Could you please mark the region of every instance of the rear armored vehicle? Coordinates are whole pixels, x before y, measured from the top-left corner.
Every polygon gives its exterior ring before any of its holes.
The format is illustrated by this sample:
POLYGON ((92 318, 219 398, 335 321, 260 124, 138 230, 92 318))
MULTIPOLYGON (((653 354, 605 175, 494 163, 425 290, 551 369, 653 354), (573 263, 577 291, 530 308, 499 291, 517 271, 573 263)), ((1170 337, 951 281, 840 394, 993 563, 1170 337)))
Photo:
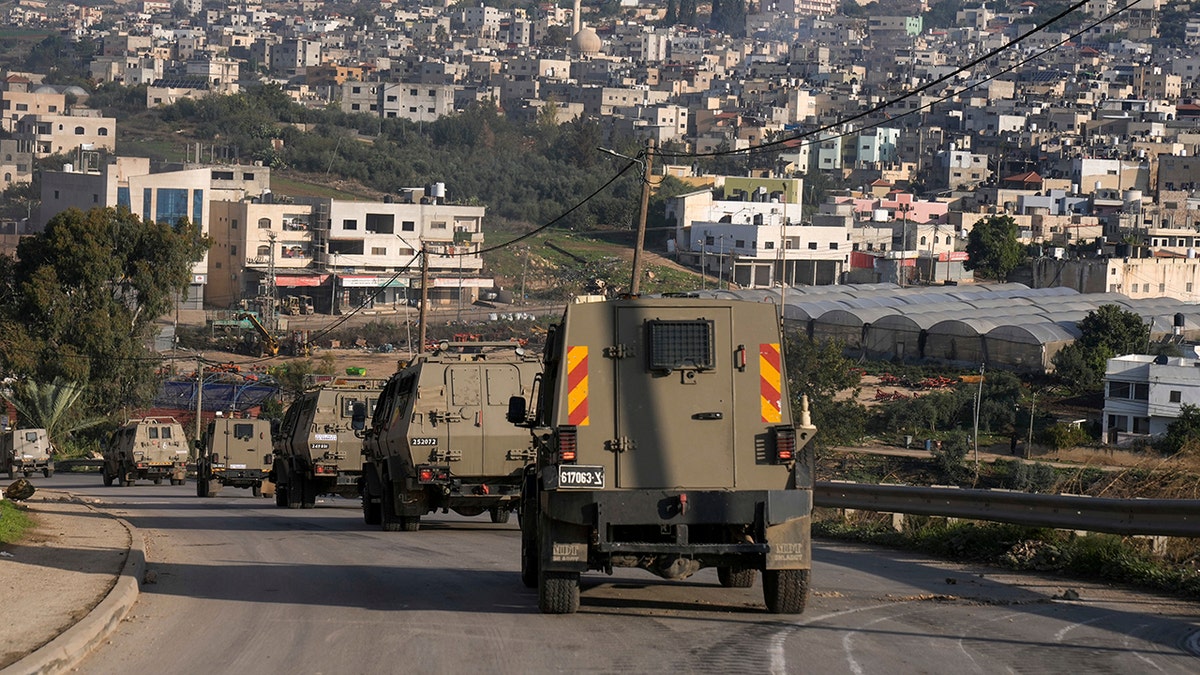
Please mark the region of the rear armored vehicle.
POLYGON ((537 460, 527 468, 520 510, 522 537, 521 574, 525 585, 538 588, 539 608, 543 613, 571 613, 578 609, 580 572, 637 566, 667 579, 683 579, 706 567, 714 567, 722 587, 750 587, 761 572, 764 601, 772 613, 799 613, 806 603, 811 565, 812 454, 807 445, 815 432, 804 405, 799 425, 792 418, 777 309, 773 304, 687 297, 669 297, 572 304, 547 336, 544 373, 531 399, 513 398, 508 419, 532 428, 537 460))
POLYGON ((112 433, 104 452, 104 462, 102 470, 104 485, 110 486, 116 483, 123 487, 131 485, 138 480, 150 480, 158 486, 166 477, 172 485, 184 485, 188 458, 188 443, 181 425, 172 417, 148 417, 131 420, 112 433))
POLYGON ((196 461, 196 484, 197 496, 204 497, 216 496, 220 489, 225 486, 249 489, 255 497, 261 496, 263 482, 266 478, 273 462, 271 427, 269 420, 219 417, 209 423, 201 444, 201 450, 196 461))
POLYGON ((273 463, 269 478, 274 483, 276 504, 280 508, 313 508, 318 495, 331 494, 347 497, 359 497, 359 483, 362 473, 362 440, 352 427, 355 410, 373 410, 385 380, 365 377, 336 377, 300 395, 289 407, 273 440, 273 463))
POLYGON ((0 433, 0 472, 7 472, 8 478, 13 480, 19 473, 28 478, 37 472, 48 478, 54 474, 53 449, 45 429, 9 429, 0 433))
POLYGON ((524 467, 532 460, 528 433, 505 421, 510 397, 528 395, 542 365, 513 342, 443 342, 434 353, 421 355, 387 381, 365 434, 362 502, 365 521, 391 531, 416 531, 422 516, 437 509, 451 510, 468 517, 488 512, 494 523, 508 522, 510 512, 517 508, 524 467))

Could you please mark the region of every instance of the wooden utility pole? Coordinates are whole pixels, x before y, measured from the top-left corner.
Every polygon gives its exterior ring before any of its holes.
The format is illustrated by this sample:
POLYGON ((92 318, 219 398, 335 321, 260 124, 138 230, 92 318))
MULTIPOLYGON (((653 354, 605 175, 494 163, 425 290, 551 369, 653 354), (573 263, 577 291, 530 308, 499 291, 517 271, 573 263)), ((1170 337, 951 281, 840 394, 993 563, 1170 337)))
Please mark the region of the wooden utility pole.
POLYGON ((643 167, 642 188, 640 210, 633 260, 632 279, 630 293, 636 297, 640 292, 641 268, 645 234, 647 226, 648 208, 652 159, 655 145, 653 138, 647 140, 643 167))
POLYGON ((422 242, 421 255, 422 262, 421 267, 421 295, 419 311, 419 328, 418 335, 419 343, 414 353, 418 354, 423 353, 425 349, 427 325, 428 285, 428 274, 429 270, 428 257, 428 251, 422 242))

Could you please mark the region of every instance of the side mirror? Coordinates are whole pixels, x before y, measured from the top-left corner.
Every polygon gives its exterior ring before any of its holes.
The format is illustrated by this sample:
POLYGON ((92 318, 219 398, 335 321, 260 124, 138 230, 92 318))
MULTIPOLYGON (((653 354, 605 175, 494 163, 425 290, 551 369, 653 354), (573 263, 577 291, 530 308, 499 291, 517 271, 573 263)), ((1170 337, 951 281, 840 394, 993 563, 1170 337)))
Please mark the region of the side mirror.
POLYGON ((515 425, 524 425, 527 421, 527 403, 524 397, 518 396, 514 396, 509 398, 508 408, 506 416, 507 421, 515 425))
POLYGON ((351 428, 355 431, 360 431, 365 429, 366 417, 367 416, 365 403, 360 402, 355 402, 352 407, 352 411, 351 428))
POLYGON ((213 465, 214 464, 220 463, 220 457, 218 453, 213 453, 210 457, 210 461, 213 465))

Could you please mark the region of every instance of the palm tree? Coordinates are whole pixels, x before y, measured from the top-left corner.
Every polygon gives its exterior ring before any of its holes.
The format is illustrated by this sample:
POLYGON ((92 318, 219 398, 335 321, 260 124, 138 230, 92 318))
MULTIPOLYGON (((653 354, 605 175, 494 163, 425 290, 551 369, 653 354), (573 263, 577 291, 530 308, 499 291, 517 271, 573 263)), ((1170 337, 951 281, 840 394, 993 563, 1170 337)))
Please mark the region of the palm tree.
POLYGON ((3 398, 13 405, 25 426, 45 429, 52 445, 56 448, 74 432, 97 425, 105 420, 101 417, 82 417, 72 409, 84 392, 84 387, 75 382, 55 378, 52 383, 40 384, 31 379, 18 380, 0 394, 3 398))

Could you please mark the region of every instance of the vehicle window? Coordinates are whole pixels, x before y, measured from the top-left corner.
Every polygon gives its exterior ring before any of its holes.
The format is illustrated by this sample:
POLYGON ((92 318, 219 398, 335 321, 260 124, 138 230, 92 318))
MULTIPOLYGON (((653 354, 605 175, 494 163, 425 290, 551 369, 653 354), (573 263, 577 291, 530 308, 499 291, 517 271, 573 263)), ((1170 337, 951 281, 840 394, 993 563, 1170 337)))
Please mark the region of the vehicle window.
POLYGON ((158 439, 159 435, 158 431, 159 431, 158 427, 149 427, 147 430, 148 434, 148 438, 153 439, 158 439))
POLYGON ((353 407, 355 403, 359 402, 359 398, 343 397, 341 400, 342 417, 350 418, 353 414, 353 407))
POLYGON ((251 440, 253 437, 253 424, 247 423, 235 423, 234 425, 233 434, 235 438, 245 440, 251 440))
POLYGON ((37 442, 37 432, 26 432, 25 437, 26 442, 37 442))
POLYGON ((169 427, 161 427, 161 438, 168 439, 172 438, 172 429, 169 427))
POLYGON ((675 321, 652 320, 647 322, 648 336, 649 366, 650 370, 673 370, 689 368, 700 369, 710 369, 715 367, 712 345, 713 341, 713 323, 707 320, 675 321))

